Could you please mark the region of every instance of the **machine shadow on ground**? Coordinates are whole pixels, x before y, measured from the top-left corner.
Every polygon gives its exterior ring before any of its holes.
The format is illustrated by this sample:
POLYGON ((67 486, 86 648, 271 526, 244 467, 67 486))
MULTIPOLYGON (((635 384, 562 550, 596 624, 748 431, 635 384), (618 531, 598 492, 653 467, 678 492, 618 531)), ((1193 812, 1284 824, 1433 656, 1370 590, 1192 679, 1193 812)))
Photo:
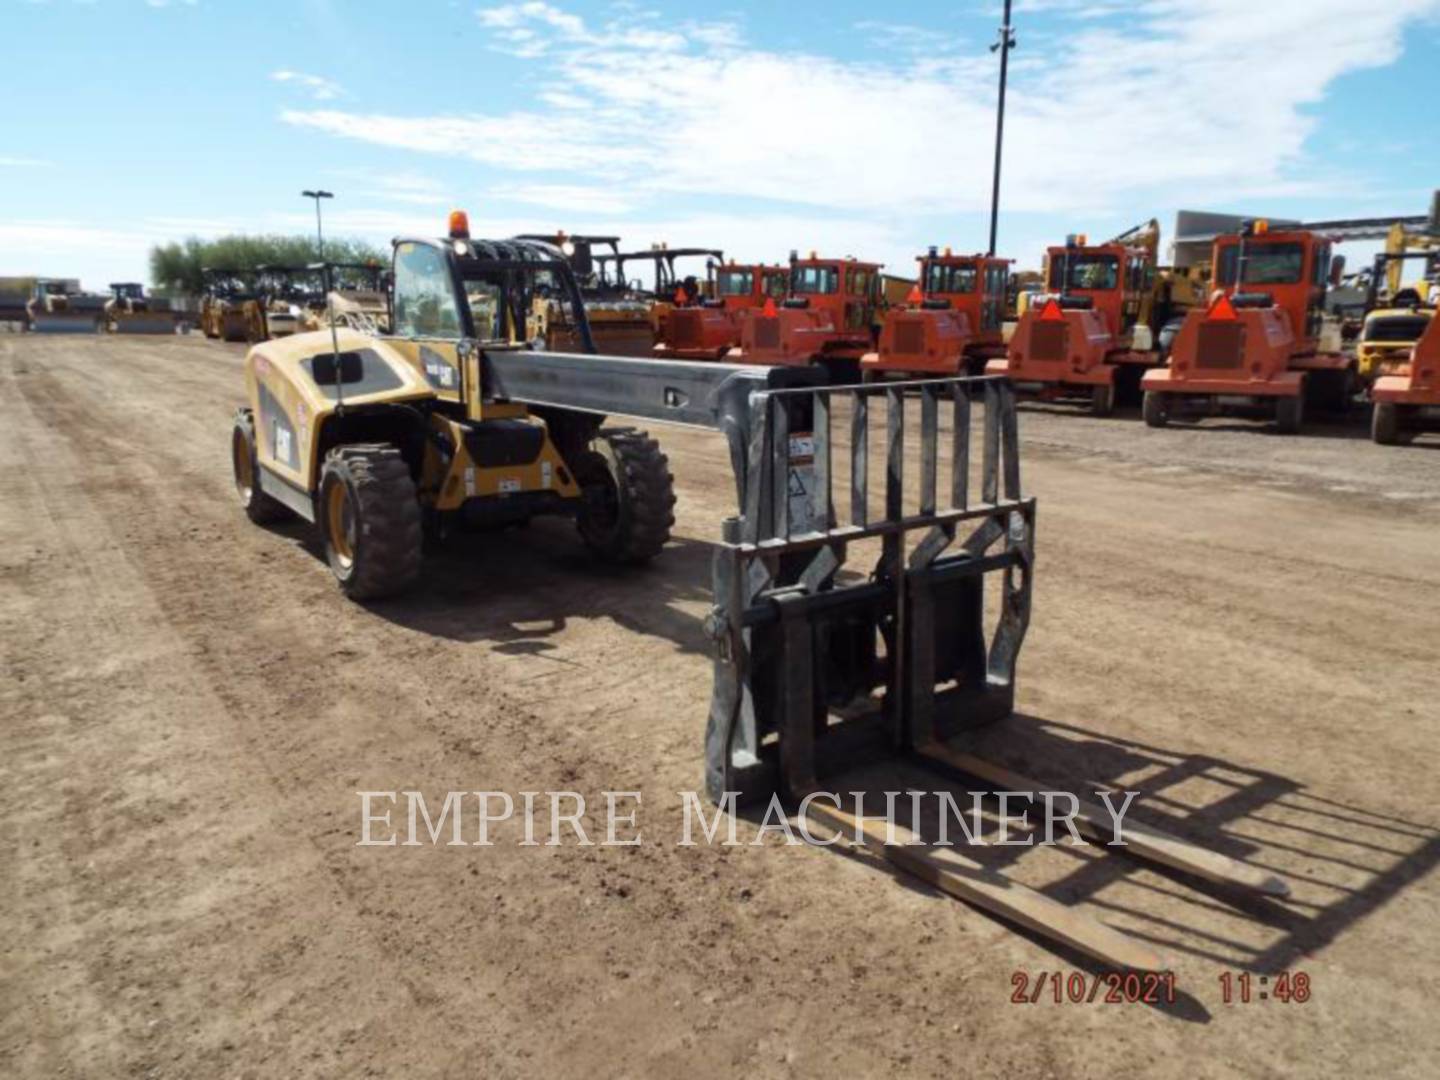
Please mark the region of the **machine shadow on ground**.
MULTIPOLYGON (((1302 969, 1308 958, 1431 872, 1440 861, 1440 828, 1324 798, 1287 777, 1207 755, 1178 752, 1021 712, 1000 723, 953 739, 951 746, 1023 772, 1053 791, 1068 791, 1095 802, 1097 790, 1136 793, 1126 820, 1163 830, 1207 848, 1279 874, 1291 884, 1292 896, 1280 900, 1230 888, 1099 845, 998 846, 998 801, 985 798, 985 846, 963 846, 963 856, 1068 905, 1079 905, 1131 936, 1150 943, 1178 965, 1188 959, 1258 976, 1302 969)), ((970 791, 990 791, 994 785, 963 783, 904 758, 822 779, 821 788, 840 792, 947 791, 967 810, 970 791)), ((838 844, 827 849, 876 869, 904 887, 941 903, 958 902, 862 848, 838 844)), ((940 836, 936 799, 923 799, 918 820, 907 798, 895 803, 896 821, 933 844, 940 836)), ((1069 967, 1095 972, 1105 970, 1095 959, 991 914, 1069 967)), ((1155 1003, 1155 1009, 1191 1022, 1209 1022, 1208 1010, 1181 985, 1172 1004, 1155 1003)), ((742 816, 758 826, 765 807, 748 808, 742 816)), ((958 831, 952 820, 947 833, 954 840, 958 831)), ((880 813, 881 801, 865 812, 880 813)))
MULTIPOLYGON (((1440 828, 1328 799, 1288 777, 1213 756, 1172 750, 1021 712, 996 725, 960 735, 951 745, 1036 779, 1050 790, 1069 791, 1094 802, 1098 790, 1136 793, 1129 818, 1280 875, 1292 886, 1292 896, 1276 900, 1232 889, 1096 845, 966 847, 964 854, 983 867, 1013 877, 1065 905, 1078 904, 1176 961, 1191 959, 1257 975, 1292 970, 1440 864, 1440 828)), ((651 567, 614 568, 593 561, 568 521, 548 518, 522 528, 455 536, 427 558, 421 579, 411 593, 368 606, 376 615, 401 626, 457 641, 489 644, 497 653, 565 657, 551 640, 573 619, 608 619, 639 635, 666 640, 683 652, 708 659, 711 645, 701 622, 711 602, 710 575, 714 544, 678 537, 651 567)), ((961 806, 968 806, 967 790, 991 790, 994 785, 962 783, 902 758, 823 779, 826 790, 881 792, 892 790, 950 791, 961 806)), ((958 902, 864 851, 837 846, 830 849, 878 869, 938 903, 958 902)), ((1095 960, 1017 926, 1021 933, 1071 967, 1098 971, 1095 960)), ((913 823, 902 798, 896 819, 932 843, 939 837, 933 799, 913 823)), ((1189 1022, 1207 1022, 1210 1015, 1195 997, 1178 993, 1176 1003, 1154 1007, 1189 1022)), ((313 529, 295 523, 275 530, 324 560, 313 529)), ((764 806, 741 815, 758 825, 764 806)), ((994 798, 987 800, 987 825, 994 827, 994 798)))
MULTIPOLYGON (((609 618, 635 634, 668 640, 683 652, 709 655, 710 645, 701 621, 711 602, 711 543, 676 536, 653 563, 638 567, 610 566, 591 557, 570 520, 555 517, 504 529, 456 533, 425 556, 419 581, 402 595, 365 604, 372 613, 394 624, 454 641, 490 643, 497 651, 508 653, 542 653, 552 648, 545 640, 564 629, 568 619, 609 618)), ((274 529, 324 563, 326 556, 316 529, 297 520, 274 529)))

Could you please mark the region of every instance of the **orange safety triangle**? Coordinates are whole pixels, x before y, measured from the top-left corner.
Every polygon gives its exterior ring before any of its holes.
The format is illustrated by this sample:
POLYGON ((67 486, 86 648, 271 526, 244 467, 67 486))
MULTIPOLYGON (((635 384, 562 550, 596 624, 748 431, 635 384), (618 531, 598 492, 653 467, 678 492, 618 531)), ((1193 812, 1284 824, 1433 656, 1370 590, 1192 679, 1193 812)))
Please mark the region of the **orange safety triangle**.
POLYGON ((906 298, 906 304, 917 305, 923 303, 923 294, 917 282, 909 292, 906 298))
POLYGON ((677 286, 673 298, 674 305, 683 306, 686 302, 687 297, 684 288, 677 286))
POLYGON ((1214 321, 1237 321, 1237 314, 1227 295, 1222 294, 1211 307, 1207 315, 1208 319, 1214 321))
POLYGON ((773 318, 777 317, 777 309, 773 297, 767 297, 762 312, 763 317, 769 318, 773 318))
POLYGON ((1040 321, 1064 321, 1064 316, 1061 308, 1057 300, 1052 297, 1046 303, 1040 315, 1040 321))

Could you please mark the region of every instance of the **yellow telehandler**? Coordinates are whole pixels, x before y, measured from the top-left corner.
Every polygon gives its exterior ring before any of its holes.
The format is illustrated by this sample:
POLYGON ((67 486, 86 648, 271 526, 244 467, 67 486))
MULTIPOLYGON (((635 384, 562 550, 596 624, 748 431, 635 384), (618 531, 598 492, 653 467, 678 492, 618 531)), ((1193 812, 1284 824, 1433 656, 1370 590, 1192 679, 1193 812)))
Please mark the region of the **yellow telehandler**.
MULTIPOLYGON (((827 385, 820 369, 597 355, 574 271, 560 249, 541 240, 475 240, 458 211, 445 238, 394 241, 390 333, 378 334, 337 326, 254 345, 244 365, 248 403, 235 417, 231 438, 235 484, 246 513, 258 523, 293 514, 316 524, 341 590, 360 601, 403 591, 420 574, 423 537, 457 523, 509 523, 540 514, 573 514, 583 541, 604 561, 637 564, 656 557, 670 536, 674 496, 667 458, 645 431, 606 424, 607 414, 719 430, 727 439, 739 510, 725 521, 713 558, 714 605, 704 625, 714 644, 714 679, 705 740, 706 793, 723 807, 776 798, 845 831, 931 884, 1116 968, 1160 970, 1165 962, 1152 947, 960 855, 892 842, 869 820, 816 801, 844 772, 895 754, 942 774, 975 777, 999 789, 1034 790, 1036 782, 945 744, 952 734, 1008 717, 1014 706, 1016 660, 1028 625, 1034 565, 1035 499, 1021 495, 1015 398, 1004 379, 961 377, 853 386, 827 385), (563 306, 584 352, 546 351, 529 318, 537 299, 563 306), (884 498, 869 498, 871 443, 884 447, 884 498), (843 572, 848 559, 876 557, 869 573, 843 572), (849 490, 845 513, 834 493, 849 490)), ((1227 887, 1283 896, 1287 886, 1271 873, 1150 828, 1127 826, 1128 852, 1227 887)), ((1105 813, 1082 801, 1075 815, 1079 830, 1104 836, 1105 813)))

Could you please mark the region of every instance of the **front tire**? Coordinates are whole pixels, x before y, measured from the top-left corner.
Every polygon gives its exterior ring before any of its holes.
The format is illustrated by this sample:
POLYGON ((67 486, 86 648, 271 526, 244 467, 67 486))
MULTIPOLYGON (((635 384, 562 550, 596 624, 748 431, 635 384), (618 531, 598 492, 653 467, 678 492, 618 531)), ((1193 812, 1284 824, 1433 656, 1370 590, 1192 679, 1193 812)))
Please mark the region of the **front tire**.
POLYGON ((291 516, 291 512, 282 504, 263 492, 259 484, 259 470, 253 413, 248 408, 237 410, 232 431, 232 465, 236 490, 246 515, 253 523, 262 525, 280 521, 291 516))
POLYGON ((1280 434, 1289 435, 1298 434, 1303 423, 1304 409, 1304 393, 1288 397, 1279 397, 1276 402, 1276 421, 1277 429, 1280 434))
POLYGON ((353 600, 371 600, 393 595, 407 588, 419 575, 422 553, 422 516, 414 482, 398 448, 383 444, 339 446, 328 454, 321 474, 318 519, 332 573, 345 594, 353 600))
POLYGON ((1169 422, 1169 412, 1164 393, 1155 391, 1145 391, 1143 396, 1142 407, 1143 420, 1148 427, 1155 428, 1164 428, 1169 422))
POLYGON ((668 461, 656 442, 645 433, 631 429, 603 429, 575 464, 574 473, 583 495, 577 522, 579 532, 587 547, 603 561, 621 565, 642 565, 657 556, 670 537, 675 499, 668 461))
POLYGON ((1112 414, 1115 401, 1115 389, 1113 385, 1100 384, 1092 387, 1090 410, 1092 415, 1096 417, 1107 417, 1112 414))

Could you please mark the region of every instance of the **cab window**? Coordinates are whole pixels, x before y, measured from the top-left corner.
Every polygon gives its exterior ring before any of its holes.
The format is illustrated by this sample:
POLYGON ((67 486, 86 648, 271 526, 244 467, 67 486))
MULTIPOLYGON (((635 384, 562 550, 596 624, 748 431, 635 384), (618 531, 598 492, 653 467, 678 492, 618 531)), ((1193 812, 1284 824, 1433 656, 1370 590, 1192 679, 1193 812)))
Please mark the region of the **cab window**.
MULTIPOLYGON (((1304 246, 1296 242, 1266 242, 1247 239, 1245 243, 1245 268, 1243 285, 1288 285, 1301 283, 1304 279, 1304 246)), ((1217 286, 1226 287, 1235 285, 1239 258, 1240 244, 1230 244, 1222 249, 1216 275, 1217 286)))
POLYGON ((974 264, 950 265, 929 262, 926 267, 925 292, 939 294, 968 294, 975 290, 977 279, 977 272, 974 264))
POLYGON ((793 292, 798 295, 813 294, 834 294, 839 292, 839 277, 838 268, 831 266, 796 266, 792 272, 792 280, 793 292))
POLYGON ((865 296, 869 294, 871 289, 873 274, 867 270, 852 269, 847 275, 847 293, 852 296, 865 296))
POLYGON ((1049 280, 1051 290, 1089 290, 1106 291, 1115 289, 1119 281, 1119 259, 1113 255, 1085 254, 1076 252, 1051 256, 1049 280))
POLYGON ((753 285, 753 274, 750 270, 726 269, 718 272, 717 279, 717 296, 750 296, 753 285))
POLYGON ((786 297, 788 289, 787 278, 783 271, 767 273, 764 278, 764 294, 769 297, 777 299, 782 299, 786 297))
POLYGON ((446 260, 438 249, 422 244, 402 244, 397 248, 395 256, 394 289, 395 335, 402 337, 461 337, 462 327, 446 260))

